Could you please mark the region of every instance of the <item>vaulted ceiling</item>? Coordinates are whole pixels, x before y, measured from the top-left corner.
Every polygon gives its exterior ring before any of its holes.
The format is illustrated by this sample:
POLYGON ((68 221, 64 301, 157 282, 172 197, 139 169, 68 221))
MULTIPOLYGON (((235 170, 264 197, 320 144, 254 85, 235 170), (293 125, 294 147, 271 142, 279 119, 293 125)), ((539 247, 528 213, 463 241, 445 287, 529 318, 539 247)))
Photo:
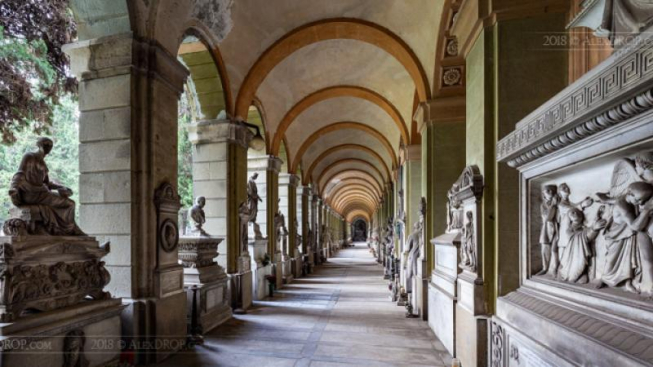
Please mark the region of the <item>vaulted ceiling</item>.
POLYGON ((263 117, 269 154, 280 155, 284 140, 289 173, 301 173, 304 184, 312 183, 329 205, 346 217, 372 215, 397 166, 400 147, 417 141, 413 118, 417 103, 429 99, 433 88, 437 38, 445 0, 301 0, 239 0, 234 2, 231 15, 233 22, 232 30, 219 46, 227 96, 227 111, 237 117, 246 119, 251 105, 255 102, 263 117))

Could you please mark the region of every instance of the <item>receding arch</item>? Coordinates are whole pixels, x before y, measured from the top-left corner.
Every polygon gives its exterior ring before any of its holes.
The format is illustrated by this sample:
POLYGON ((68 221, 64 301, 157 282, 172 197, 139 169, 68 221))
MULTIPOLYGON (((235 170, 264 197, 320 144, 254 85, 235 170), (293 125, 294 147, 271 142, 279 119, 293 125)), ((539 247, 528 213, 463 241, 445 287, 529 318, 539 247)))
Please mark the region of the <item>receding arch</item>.
MULTIPOLYGON (((339 165, 350 163, 360 163, 371 168, 383 179, 388 183, 390 179, 390 176, 384 176, 380 170, 377 167, 365 160, 357 158, 350 158, 346 159, 342 159, 331 164, 324 169, 323 169, 318 178, 316 182, 320 182, 323 175, 331 169, 339 165)), ((307 177, 303 184, 308 184, 312 177, 307 177)))
POLYGON ((297 167, 300 163, 303 156, 310 146, 321 137, 325 135, 339 130, 350 129, 361 130, 373 136, 382 143, 392 158, 393 165, 393 169, 396 167, 397 159, 395 151, 390 143, 384 135, 383 135, 377 130, 365 124, 357 122, 340 122, 328 125, 314 132, 302 145, 297 152, 292 165, 292 173, 296 172, 297 167))
POLYGON ((228 116, 232 116, 234 111, 234 104, 230 81, 226 66, 218 45, 214 44, 211 40, 211 37, 203 27, 199 27, 196 25, 188 28, 184 35, 197 37, 198 41, 191 43, 181 43, 179 46, 178 54, 201 51, 201 47, 204 46, 211 56, 217 69, 218 74, 222 90, 224 94, 225 110, 228 116))
POLYGON ((289 32, 274 43, 263 52, 249 70, 239 90, 235 112, 237 116, 243 117, 247 110, 258 89, 269 73, 283 60, 296 51, 308 45, 322 41, 336 39, 348 39, 362 41, 381 48, 403 65, 413 81, 421 102, 427 101, 430 97, 430 89, 428 79, 423 67, 413 50, 399 37, 389 30, 377 24, 359 19, 341 18, 333 18, 321 20, 303 25, 289 32))
POLYGON ((368 190, 377 202, 380 200, 380 197, 376 191, 372 187, 368 186, 370 184, 358 183, 348 183, 350 184, 345 184, 333 190, 333 191, 330 197, 325 197, 325 201, 329 202, 338 196, 338 194, 342 192, 342 190, 351 190, 355 188, 360 189, 368 190))
POLYGON ((339 190, 341 188, 351 184, 364 184, 372 190, 379 199, 382 197, 380 188, 376 186, 375 181, 370 181, 365 177, 348 177, 333 185, 333 186, 330 190, 326 190, 323 194, 325 200, 328 200, 331 195, 335 193, 335 190, 339 190))
POLYGON ((312 106, 320 102, 331 98, 344 97, 353 97, 363 99, 373 103, 381 108, 392 118, 399 130, 404 144, 408 144, 408 128, 403 118, 395 106, 384 97, 376 92, 366 88, 358 86, 332 86, 314 92, 305 97, 291 108, 285 115, 277 128, 273 141, 271 154, 276 155, 280 146, 281 140, 285 138, 285 134, 296 119, 303 112, 312 106))
POLYGON ((374 199, 372 199, 366 191, 358 189, 358 190, 354 189, 342 193, 336 197, 334 197, 332 203, 334 208, 340 210, 344 204, 350 200, 359 200, 366 203, 371 207, 375 207, 377 204, 374 199))
POLYGON ((376 152, 368 147, 356 144, 344 144, 335 146, 328 149, 322 153, 313 161, 308 170, 305 171, 306 177, 311 177, 314 170, 320 162, 330 155, 339 152, 343 150, 357 150, 368 153, 377 159, 381 164, 385 171, 388 176, 390 176, 390 168, 387 167, 386 163, 380 155, 376 152))
POLYGON ((371 218, 370 214, 365 211, 361 209, 354 209, 345 216, 345 220, 349 223, 351 223, 356 220, 360 218, 366 220, 369 224, 371 220, 370 218, 371 218))
POLYGON ((356 201, 355 200, 349 203, 348 203, 342 207, 342 211, 345 213, 356 209, 363 210, 367 212, 372 213, 376 211, 378 209, 375 207, 370 207, 362 202, 356 201))
POLYGON ((328 186, 329 182, 333 181, 337 176, 350 172, 354 172, 362 174, 371 179, 378 186, 379 192, 382 196, 384 186, 383 183, 379 182, 375 177, 368 172, 360 169, 354 168, 345 168, 340 170, 329 176, 325 183, 324 187, 320 187, 320 181, 316 182, 317 187, 319 192, 325 195, 325 191, 328 186))

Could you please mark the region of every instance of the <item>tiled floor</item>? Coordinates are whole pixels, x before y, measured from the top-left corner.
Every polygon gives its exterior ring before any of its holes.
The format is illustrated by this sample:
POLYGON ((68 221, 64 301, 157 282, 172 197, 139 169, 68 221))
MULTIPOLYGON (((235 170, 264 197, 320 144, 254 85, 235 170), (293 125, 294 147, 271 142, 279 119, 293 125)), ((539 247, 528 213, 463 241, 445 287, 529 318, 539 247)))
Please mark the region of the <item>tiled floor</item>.
POLYGON ((374 261, 365 244, 357 244, 354 248, 342 250, 326 264, 317 267, 315 273, 307 277, 298 279, 277 292, 274 297, 257 303, 246 315, 240 315, 206 335, 205 345, 190 351, 182 352, 165 362, 163 366, 252 366, 256 367, 293 366, 331 367, 342 366, 450 366, 451 358, 425 322, 417 319, 406 319, 404 315, 405 309, 390 302, 387 282, 382 279, 383 268, 374 261))

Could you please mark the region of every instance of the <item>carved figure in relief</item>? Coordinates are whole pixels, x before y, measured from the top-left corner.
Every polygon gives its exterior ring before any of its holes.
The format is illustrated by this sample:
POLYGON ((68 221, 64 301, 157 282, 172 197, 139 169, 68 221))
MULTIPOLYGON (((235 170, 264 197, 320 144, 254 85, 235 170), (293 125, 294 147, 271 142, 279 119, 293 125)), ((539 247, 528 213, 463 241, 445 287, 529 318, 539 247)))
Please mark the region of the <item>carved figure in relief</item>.
POLYGON ((200 235, 206 236, 207 234, 202 227, 206 221, 205 217, 205 213, 203 209, 206 203, 205 197, 201 196, 197 197, 194 205, 189 209, 188 213, 188 217, 190 217, 193 222, 194 226, 192 232, 196 233, 200 235))
POLYGON ((596 195, 601 202, 611 205, 612 213, 603 237, 607 251, 604 272, 598 287, 609 286, 613 287, 623 286, 627 291, 653 293, 653 246, 651 238, 653 234, 653 221, 645 214, 651 212, 652 201, 648 192, 653 188, 653 153, 649 151, 638 154, 634 159, 625 158, 618 161, 615 165, 613 172, 610 190, 608 193, 600 193, 596 195), (632 254, 632 257, 620 257, 618 256, 632 254))
POLYGON ((77 329, 71 331, 65 336, 63 346, 63 367, 86 367, 90 365, 90 362, 85 358, 84 349, 86 337, 82 330, 77 329))
POLYGON ((559 198, 557 194, 557 187, 554 185, 545 185, 542 190, 542 202, 540 206, 540 212, 542 220, 542 226, 539 241, 541 248, 542 264, 544 268, 536 275, 542 275, 548 272, 555 273, 557 269, 557 255, 552 257, 552 253, 557 253, 558 227, 558 214, 557 210, 559 198))
POLYGON ((43 137, 37 140, 38 151, 26 153, 22 158, 18 171, 12 178, 9 191, 9 196, 13 204, 20 209, 28 211, 31 223, 30 228, 30 234, 69 235, 84 235, 75 222, 75 202, 69 198, 73 193, 71 189, 56 183, 50 180, 48 168, 45 159, 53 147, 53 140, 43 137))
POLYGON ((612 217, 604 235, 607 242, 607 251, 604 272, 597 287, 609 286, 614 287, 623 286, 625 290, 632 292, 639 293, 643 290, 650 293, 653 285, 651 274, 653 267, 651 260, 651 249, 653 243, 649 234, 645 231, 649 225, 651 213, 653 212, 653 185, 640 181, 629 184, 625 194, 615 199, 600 193, 596 195, 600 201, 613 205, 612 217))
POLYGON ((561 183, 558 187, 557 191, 559 196, 558 210, 559 222, 558 239, 557 243, 558 251, 557 255, 560 259, 565 248, 570 240, 570 234, 569 230, 570 226, 570 219, 568 216, 569 211, 573 209, 578 209, 583 210, 593 205, 594 204, 594 200, 588 197, 579 203, 572 203, 569 198, 571 193, 569 186, 565 183, 561 183))
POLYGON ((461 252, 461 261, 460 266, 473 272, 477 271, 476 270, 477 259, 476 256, 476 247, 474 235, 474 222, 473 213, 469 210, 466 214, 466 223, 463 228, 463 240, 461 252))
MULTIPOLYGON (((602 217, 606 207, 602 206, 598 212, 596 221, 592 226, 588 227, 584 225, 585 217, 584 212, 580 209, 573 207, 569 208, 566 213, 566 218, 562 221, 566 223, 564 235, 568 240, 564 247, 560 246, 560 265, 558 271, 558 278, 563 281, 580 283, 584 284, 590 282, 592 264, 594 256, 594 251, 592 243, 597 237, 600 231, 607 225, 607 221, 602 217)), ((561 236, 563 235, 561 228, 561 236)))

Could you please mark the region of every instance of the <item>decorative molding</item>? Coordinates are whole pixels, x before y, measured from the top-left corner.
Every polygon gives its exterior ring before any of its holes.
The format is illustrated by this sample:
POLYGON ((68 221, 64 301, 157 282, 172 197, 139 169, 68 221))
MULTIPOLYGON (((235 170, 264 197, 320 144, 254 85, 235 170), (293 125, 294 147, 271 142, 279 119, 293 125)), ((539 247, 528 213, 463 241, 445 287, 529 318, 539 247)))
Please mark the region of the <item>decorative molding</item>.
POLYGON ((623 122, 653 108, 653 90, 650 86, 653 81, 653 42, 650 34, 648 39, 638 44, 632 44, 615 54, 599 66, 571 85, 517 124, 515 130, 497 144, 497 160, 506 162, 513 167, 517 167, 582 140, 605 129, 623 122))
POLYGON ((220 120, 214 119, 212 120, 205 120, 199 121, 188 126, 189 139, 192 144, 196 145, 225 142, 236 144, 248 150, 250 141, 253 139, 254 135, 248 127, 234 120, 226 119, 220 120))
MULTIPOLYGON (((518 291, 509 294, 501 299, 530 313, 534 314, 562 327, 572 330, 597 343, 648 364, 653 364, 653 356, 649 351, 653 350, 653 338, 644 334, 609 321, 603 318, 599 318, 567 308, 540 298, 533 297, 518 291)), ((493 353, 494 351, 494 336, 493 338, 493 353)))
POLYGON ((502 367, 505 365, 503 360, 505 340, 505 332, 502 326, 492 321, 491 328, 491 353, 490 351, 491 365, 493 367, 502 367))
POLYGON ((181 207, 180 198, 173 186, 165 181, 155 192, 154 201, 157 210, 158 228, 158 243, 165 252, 171 252, 175 250, 179 241, 179 230, 177 222, 178 211, 181 207))
POLYGON ((447 67, 443 68, 442 81, 443 87, 449 87, 458 86, 463 84, 463 74, 462 67, 459 66, 455 67, 447 67))

